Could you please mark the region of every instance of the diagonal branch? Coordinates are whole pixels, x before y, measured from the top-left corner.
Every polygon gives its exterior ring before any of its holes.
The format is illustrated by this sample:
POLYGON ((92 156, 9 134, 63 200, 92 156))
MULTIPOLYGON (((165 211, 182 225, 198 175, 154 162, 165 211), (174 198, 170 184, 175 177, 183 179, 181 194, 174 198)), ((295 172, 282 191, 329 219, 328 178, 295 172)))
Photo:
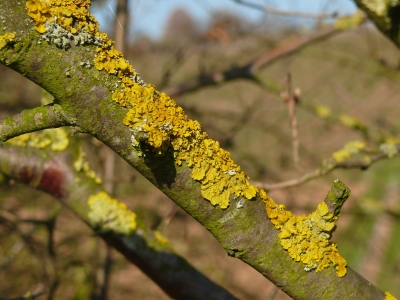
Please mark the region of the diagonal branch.
POLYGON ((186 82, 177 86, 168 88, 164 91, 169 95, 174 96, 186 93, 192 92, 202 87, 219 84, 220 83, 242 78, 251 80, 258 81, 255 75, 257 71, 268 66, 278 60, 293 54, 312 44, 326 39, 343 31, 332 26, 328 26, 317 31, 308 36, 304 36, 288 43, 280 46, 260 56, 251 62, 245 65, 211 73, 202 75, 195 79, 186 82))
MULTIPOLYGON (((297 186, 301 184, 309 181, 323 176, 330 173, 336 169, 357 169, 364 170, 368 168, 373 164, 383 159, 388 158, 388 154, 383 153, 373 155, 369 156, 368 160, 364 159, 353 160, 341 162, 337 162, 332 158, 325 160, 320 167, 312 171, 306 173, 300 177, 289 180, 276 183, 265 183, 255 182, 254 184, 261 188, 269 191, 271 190, 280 189, 297 186)), ((396 148, 400 150, 400 145, 396 148)))
MULTIPOLYGON (((193 267, 183 258, 176 254, 166 240, 160 239, 158 233, 146 227, 142 221, 136 219, 138 226, 136 233, 129 237, 110 232, 106 233, 98 232, 96 228, 91 228, 112 247, 125 256, 127 260, 135 264, 148 276, 154 281, 171 297, 175 299, 236 299, 233 295, 207 278, 193 267)), ((103 189, 95 180, 74 169, 71 160, 73 153, 77 153, 78 144, 74 141, 63 153, 58 153, 30 148, 22 148, 6 145, 0 148, 0 172, 16 180, 33 186, 48 193, 69 206, 83 221, 89 225, 87 198, 103 189), (45 157, 43 151, 47 152, 45 157), (75 182, 80 182, 79 186, 75 182)))
POLYGON ((295 17, 308 18, 321 20, 322 19, 329 19, 338 17, 338 13, 337 12, 316 14, 304 12, 296 11, 281 10, 253 3, 248 1, 242 0, 232 0, 232 1, 242 5, 262 11, 269 14, 273 14, 282 16, 295 17))

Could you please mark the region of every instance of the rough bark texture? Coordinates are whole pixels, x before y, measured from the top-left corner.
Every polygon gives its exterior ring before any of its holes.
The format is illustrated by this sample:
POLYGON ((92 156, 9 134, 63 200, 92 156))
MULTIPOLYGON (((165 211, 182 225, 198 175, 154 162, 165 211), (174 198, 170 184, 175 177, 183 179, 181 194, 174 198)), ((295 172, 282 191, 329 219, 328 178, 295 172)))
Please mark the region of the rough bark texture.
POLYGON ((73 119, 83 132, 89 133, 106 144, 213 234, 229 255, 240 259, 257 270, 289 295, 296 299, 383 299, 385 294, 350 268, 342 279, 336 275, 334 268, 329 268, 319 273, 304 271, 304 264, 293 261, 279 243, 278 233, 266 215, 264 202, 258 196, 250 201, 242 198, 232 199, 229 207, 224 210, 213 206, 201 196, 200 184, 190 178, 191 170, 184 164, 178 167, 170 155, 141 158, 131 144, 131 132, 122 122, 127 110, 111 100, 112 83, 116 82, 117 78, 92 68, 88 69, 80 66, 79 62, 93 59, 96 46, 80 47, 73 47, 67 51, 62 51, 55 46, 45 43, 37 44, 39 35, 30 23, 25 21, 27 17, 23 2, 19 4, 12 0, 3 0, 0 8, 7 25, 6 29, 0 28, 0 35, 10 31, 17 33, 17 38, 11 48, 0 52, 0 60, 6 65, 38 84, 54 96, 69 118, 73 119))

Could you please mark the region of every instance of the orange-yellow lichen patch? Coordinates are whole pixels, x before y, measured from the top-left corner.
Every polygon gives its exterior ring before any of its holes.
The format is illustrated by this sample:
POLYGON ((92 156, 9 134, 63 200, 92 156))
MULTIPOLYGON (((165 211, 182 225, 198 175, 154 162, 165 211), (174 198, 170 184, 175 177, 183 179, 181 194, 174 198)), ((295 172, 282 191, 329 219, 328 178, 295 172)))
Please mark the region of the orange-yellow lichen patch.
POLYGON ((26 5, 28 10, 28 14, 35 22, 35 29, 40 33, 46 32, 46 27, 45 25, 46 21, 50 20, 57 23, 72 33, 76 33, 84 27, 88 33, 96 33, 98 25, 94 18, 87 9, 90 5, 90 0, 73 1, 71 0, 27 0, 26 5))
POLYGON ((8 43, 14 40, 16 36, 15 33, 5 33, 4 35, 0 35, 0 50, 4 48, 8 43))
POLYGON ((398 300, 389 292, 385 292, 385 300, 398 300))
POLYGON ((330 242, 331 233, 334 229, 338 217, 329 212, 327 204, 323 202, 318 205, 317 210, 308 216, 296 216, 285 209, 285 205, 277 205, 272 199, 268 197, 264 190, 260 190, 260 196, 266 204, 266 208, 267 214, 273 224, 279 231, 279 237, 283 248, 287 250, 292 259, 303 262, 305 266, 304 270, 309 271, 314 270, 319 272, 330 266, 335 266, 337 275, 342 278, 346 273, 346 260, 338 254, 337 244, 330 242))
MULTIPOLYGON (((174 151, 175 161, 179 166, 184 160, 193 170, 191 177, 202 183, 202 195, 214 205, 218 205, 222 208, 226 208, 229 204, 230 195, 237 197, 243 196, 250 200, 257 194, 257 188, 249 183, 249 179, 232 160, 229 153, 220 147, 218 142, 210 139, 206 133, 201 131, 201 125, 196 121, 188 119, 183 110, 177 103, 164 93, 157 92, 152 85, 142 86, 131 80, 125 80, 123 89, 114 93, 112 98, 123 106, 127 106, 129 110, 123 122, 130 127, 134 135, 141 135, 146 137, 146 143, 153 147, 156 153, 161 155, 171 146, 174 151)), ((139 145, 137 138, 134 144, 139 145)))
POLYGON ((38 148, 42 149, 48 147, 53 151, 62 151, 66 149, 69 144, 69 140, 67 135, 64 129, 60 128, 53 129, 47 129, 42 131, 24 134, 11 139, 7 143, 17 146, 22 147, 27 147, 38 148))
POLYGON ((90 210, 88 216, 91 226, 104 232, 112 232, 114 233, 128 236, 133 234, 136 229, 136 214, 128 209, 124 203, 112 198, 106 192, 99 192, 98 194, 90 196, 87 202, 90 210))
POLYGON ((89 1, 84 1, 77 5, 76 1, 68 0, 27 0, 28 15, 35 20, 35 29, 42 34, 46 29, 46 22, 56 22, 65 29, 75 35, 80 29, 97 37, 98 44, 97 53, 93 63, 98 70, 103 70, 118 77, 121 85, 112 93, 112 99, 129 110, 123 122, 131 128, 133 145, 138 147, 141 140, 153 148, 155 153, 162 155, 169 149, 173 150, 176 163, 179 165, 184 161, 193 169, 192 178, 201 182, 202 195, 213 204, 225 209, 229 204, 230 196, 238 197, 242 196, 248 199, 253 198, 257 192, 257 188, 249 183, 249 179, 232 160, 228 152, 219 147, 219 143, 210 139, 206 133, 201 131, 199 122, 188 119, 181 107, 167 95, 159 92, 150 84, 144 83, 121 53, 114 48, 114 42, 109 39, 106 34, 98 32, 98 24, 87 10, 89 1))

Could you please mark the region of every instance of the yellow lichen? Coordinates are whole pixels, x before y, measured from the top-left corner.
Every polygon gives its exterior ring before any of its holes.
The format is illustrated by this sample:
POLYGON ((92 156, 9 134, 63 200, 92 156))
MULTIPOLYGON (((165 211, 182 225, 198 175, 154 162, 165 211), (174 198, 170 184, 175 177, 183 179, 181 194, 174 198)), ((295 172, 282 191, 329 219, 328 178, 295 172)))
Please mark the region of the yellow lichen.
MULTIPOLYGON (((207 134, 201 131, 199 122, 188 119, 181 107, 167 95, 159 92, 150 84, 139 84, 136 73, 128 62, 119 51, 114 48, 114 42, 109 39, 106 34, 98 31, 98 25, 94 18, 87 10, 89 1, 81 1, 79 5, 74 0, 27 0, 28 15, 35 21, 35 29, 42 34, 46 30, 45 22, 56 22, 64 28, 74 34, 83 28, 87 32, 99 38, 102 42, 94 59, 94 65, 99 70, 104 70, 109 73, 118 76, 120 80, 120 86, 112 95, 112 99, 129 110, 123 122, 132 129, 134 135, 142 135, 145 139, 147 144, 154 148, 155 153, 162 155, 171 147, 174 152, 175 160, 179 166, 184 160, 189 167, 193 168, 192 179, 202 182, 202 195, 214 205, 218 205, 222 208, 228 207, 231 194, 235 197, 243 196, 249 200, 257 194, 257 188, 249 183, 249 179, 232 160, 229 153, 220 147, 219 143, 209 138, 207 134)), ((136 138, 133 145, 138 146, 140 142, 136 138)))
POLYGON ((16 36, 15 33, 5 33, 4 35, 0 35, 0 50, 4 48, 8 43, 14 40, 16 36))
POLYGON ((82 147, 79 147, 79 153, 78 158, 74 163, 73 167, 76 172, 84 172, 87 177, 93 179, 97 184, 101 184, 101 179, 96 173, 96 172, 91 169, 89 163, 86 159, 86 154, 83 150, 82 147))
POLYGON ((319 104, 315 106, 315 111, 318 116, 325 119, 326 118, 327 118, 331 115, 331 111, 330 107, 320 104, 319 104))
POLYGON ((398 300, 389 292, 385 292, 385 300, 398 300))
POLYGON ((264 190, 260 190, 260 196, 266 204, 266 208, 267 214, 273 224, 279 231, 279 237, 283 248, 287 250, 291 258, 296 261, 300 261, 305 264, 304 270, 309 271, 314 270, 319 272, 330 266, 334 266, 339 277, 343 277, 346 273, 346 260, 339 254, 335 243, 330 242, 331 233, 334 229, 338 217, 333 214, 329 213, 327 204, 323 202, 318 205, 317 210, 308 216, 296 216, 285 209, 285 205, 277 205, 272 199, 268 197, 264 190))
POLYGON ((162 244, 169 244, 169 240, 164 236, 162 235, 160 231, 154 231, 154 236, 158 242, 159 241, 162 244))
POLYGON ((64 129, 60 128, 53 129, 47 129, 42 131, 24 134, 11 139, 7 143, 17 146, 22 147, 27 147, 38 148, 42 149, 48 147, 53 151, 62 151, 66 149, 69 144, 69 140, 67 135, 64 129))
POLYGON ((360 120, 354 117, 347 114, 342 114, 339 116, 339 120, 341 124, 348 128, 354 129, 358 129, 365 130, 365 124, 360 120))
POLYGON ((366 18, 364 12, 360 10, 357 10, 354 14, 341 17, 337 18, 333 25, 334 25, 335 28, 343 30, 347 30, 352 29, 357 27, 364 22, 366 18))
POLYGON ((50 19, 56 22, 64 28, 74 34, 75 33, 84 28, 88 33, 95 33, 97 30, 98 24, 87 9, 90 5, 90 0, 77 0, 73 1, 51 0, 27 0, 26 5, 28 10, 28 14, 35 22, 35 29, 40 33, 46 32, 45 22, 50 19))
POLYGON ((87 202, 90 212, 89 210, 88 216, 91 226, 104 232, 112 232, 114 233, 128 236, 133 234, 136 229, 136 214, 128 209, 124 203, 112 198, 106 192, 99 192, 98 194, 90 196, 87 202))
POLYGON ((366 145, 365 142, 362 142, 357 140, 355 141, 351 141, 347 143, 344 147, 332 153, 332 157, 334 158, 336 162, 342 162, 350 158, 351 156, 360 152, 360 150, 364 149, 366 145))
MULTIPOLYGON (((45 22, 56 22, 74 35, 82 29, 98 38, 101 42, 94 60, 94 64, 97 70, 103 70, 118 77, 120 84, 112 93, 112 100, 127 108, 127 114, 123 121, 132 131, 133 145, 138 148, 145 144, 151 147, 156 155, 164 155, 166 151, 172 150, 176 164, 181 165, 184 161, 192 170, 191 179, 201 182, 201 194, 214 205, 218 205, 222 208, 228 207, 231 196, 251 199, 257 194, 258 188, 249 183, 249 179, 230 157, 230 153, 221 148, 218 142, 211 139, 201 129, 200 125, 197 121, 188 119, 183 110, 167 95, 157 91, 153 85, 144 83, 121 53, 114 48, 113 43, 106 34, 98 31, 98 25, 87 9, 89 1, 55 0, 27 0, 28 14, 35 20, 35 29, 41 33, 46 31, 45 22)), ((334 227, 337 217, 329 213, 325 204, 320 204, 315 212, 308 217, 302 216, 298 217, 285 210, 285 205, 276 205, 263 190, 259 193, 267 205, 267 213, 271 221, 280 232, 281 244, 295 260, 304 262, 306 271, 314 269, 320 271, 333 264, 339 276, 344 276, 346 272, 346 261, 337 253, 336 244, 329 242, 330 234, 334 227)), ((102 192, 87 201, 91 210, 90 215, 93 225, 108 230, 119 230, 124 233, 133 231, 132 227, 126 228, 127 224, 134 224, 134 214, 128 211, 125 205, 102 192)), ((82 153, 74 165, 75 169, 87 172, 89 168, 82 153)), ((344 116, 341 121, 351 128, 360 124, 344 116)), ((326 118, 330 112, 326 110, 321 115, 326 118)), ((156 231, 155 237, 160 238, 156 231)))

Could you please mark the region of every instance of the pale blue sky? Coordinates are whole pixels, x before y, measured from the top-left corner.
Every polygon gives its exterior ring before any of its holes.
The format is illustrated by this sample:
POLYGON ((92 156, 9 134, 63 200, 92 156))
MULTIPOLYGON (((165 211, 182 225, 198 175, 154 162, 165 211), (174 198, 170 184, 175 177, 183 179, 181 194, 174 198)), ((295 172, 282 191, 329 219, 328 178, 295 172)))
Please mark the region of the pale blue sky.
MULTIPOLYGON (((128 38, 132 39, 140 33, 145 34, 154 39, 159 38, 163 33, 165 25, 171 13, 178 8, 184 8, 199 24, 205 24, 209 23, 213 12, 218 11, 224 11, 232 13, 254 23, 259 22, 267 16, 263 12, 238 4, 231 0, 130 0, 131 22, 131 26, 128 38)), ((316 13, 338 11, 342 14, 347 14, 353 12, 356 8, 354 4, 351 0, 246 0, 249 2, 278 9, 295 11, 310 12, 316 13)), ((112 26, 113 11, 115 11, 116 0, 107 0, 106 4, 98 9, 94 9, 93 12, 102 25, 102 30, 107 30, 107 27, 112 26)), ((303 24, 310 24, 303 19, 298 18, 297 22, 303 22, 303 24)))

